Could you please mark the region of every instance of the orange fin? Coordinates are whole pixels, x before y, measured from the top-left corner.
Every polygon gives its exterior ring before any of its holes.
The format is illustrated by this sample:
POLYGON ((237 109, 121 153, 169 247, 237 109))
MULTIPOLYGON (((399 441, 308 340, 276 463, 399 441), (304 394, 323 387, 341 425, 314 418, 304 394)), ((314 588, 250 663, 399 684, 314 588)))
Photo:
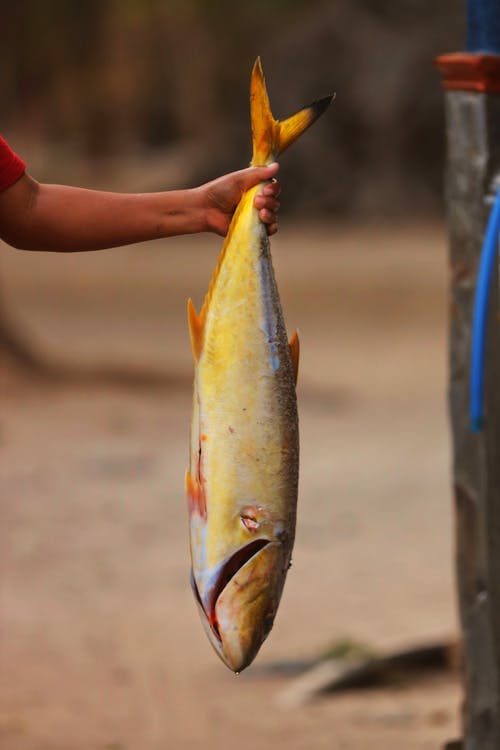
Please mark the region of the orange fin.
POLYGON ((194 491, 195 487, 195 483, 190 473, 189 469, 186 469, 185 476, 185 486, 186 494, 188 495, 192 495, 194 491))
POLYGON ((295 384, 297 384, 300 350, 300 345, 298 333, 296 329, 289 342, 292 364, 294 375, 295 384))
POLYGON ((190 471, 186 470, 185 480, 186 496, 190 515, 197 513, 201 518, 206 518, 206 504, 204 494, 199 482, 191 476, 190 471))
POLYGON ((187 306, 189 329, 193 356, 196 362, 199 360, 203 349, 204 325, 204 315, 198 315, 191 298, 189 297, 187 306))

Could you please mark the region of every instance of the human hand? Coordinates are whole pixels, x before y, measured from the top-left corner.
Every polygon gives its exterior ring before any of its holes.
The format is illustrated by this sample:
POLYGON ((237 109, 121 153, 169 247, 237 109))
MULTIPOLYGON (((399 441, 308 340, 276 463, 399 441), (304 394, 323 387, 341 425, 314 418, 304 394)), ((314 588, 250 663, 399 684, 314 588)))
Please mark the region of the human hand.
POLYGON ((265 167, 251 167, 225 175, 198 188, 204 192, 204 201, 206 205, 206 219, 209 230, 223 236, 227 233, 233 213, 244 192, 261 182, 268 180, 272 180, 264 185, 260 193, 255 197, 254 204, 258 211, 260 220, 265 224, 269 235, 276 233, 277 229, 277 213, 280 205, 278 199, 281 189, 278 181, 273 179, 279 168, 277 162, 265 167))

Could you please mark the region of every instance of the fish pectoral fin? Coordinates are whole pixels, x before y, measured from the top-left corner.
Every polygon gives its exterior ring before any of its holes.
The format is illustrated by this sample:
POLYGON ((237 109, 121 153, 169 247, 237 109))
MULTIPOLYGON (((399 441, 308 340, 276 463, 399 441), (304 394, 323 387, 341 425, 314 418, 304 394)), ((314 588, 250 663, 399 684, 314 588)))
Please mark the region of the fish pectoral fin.
POLYGON ((192 494, 195 490, 195 481, 192 477, 190 472, 189 469, 186 469, 185 476, 185 486, 186 494, 192 494))
POLYGON ((191 298, 189 298, 187 304, 188 320, 190 335, 192 351, 195 362, 199 360, 203 349, 204 327, 204 316, 197 313, 191 298))
POLYGON ((185 477, 185 488, 189 514, 193 516, 194 512, 204 519, 206 516, 206 507, 204 494, 199 482, 196 478, 193 478, 188 468, 185 477))
POLYGON ((296 329, 289 342, 292 365, 294 374, 295 386, 297 383, 299 362, 300 352, 300 344, 299 339, 298 332, 296 329))

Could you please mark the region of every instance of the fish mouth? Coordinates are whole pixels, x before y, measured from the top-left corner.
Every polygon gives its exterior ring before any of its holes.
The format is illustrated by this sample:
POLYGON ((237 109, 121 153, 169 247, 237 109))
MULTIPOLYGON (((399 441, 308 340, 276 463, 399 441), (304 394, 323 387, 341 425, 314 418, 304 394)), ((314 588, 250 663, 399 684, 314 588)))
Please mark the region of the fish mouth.
POLYGON ((192 572, 191 583, 204 628, 213 647, 224 663, 237 673, 250 664, 271 629, 280 598, 287 566, 282 565, 283 552, 281 543, 259 538, 240 548, 219 566, 215 579, 205 595, 199 590, 192 572))
POLYGON ((216 607, 219 597, 230 581, 243 566, 247 563, 262 549, 271 543, 268 539, 256 539, 239 549, 222 564, 216 578, 215 583, 211 589, 206 607, 203 603, 193 574, 191 572, 191 583, 195 597, 203 610, 210 626, 216 638, 221 641, 219 625, 217 618, 216 607))

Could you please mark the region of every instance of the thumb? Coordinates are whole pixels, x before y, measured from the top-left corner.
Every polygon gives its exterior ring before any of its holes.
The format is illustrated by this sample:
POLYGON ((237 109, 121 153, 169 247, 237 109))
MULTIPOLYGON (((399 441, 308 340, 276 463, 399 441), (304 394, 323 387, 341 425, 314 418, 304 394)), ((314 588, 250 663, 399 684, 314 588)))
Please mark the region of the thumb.
POLYGON ((276 161, 266 166, 250 167, 240 172, 240 184, 245 191, 261 182, 268 180, 275 176, 279 169, 279 165, 276 161))

